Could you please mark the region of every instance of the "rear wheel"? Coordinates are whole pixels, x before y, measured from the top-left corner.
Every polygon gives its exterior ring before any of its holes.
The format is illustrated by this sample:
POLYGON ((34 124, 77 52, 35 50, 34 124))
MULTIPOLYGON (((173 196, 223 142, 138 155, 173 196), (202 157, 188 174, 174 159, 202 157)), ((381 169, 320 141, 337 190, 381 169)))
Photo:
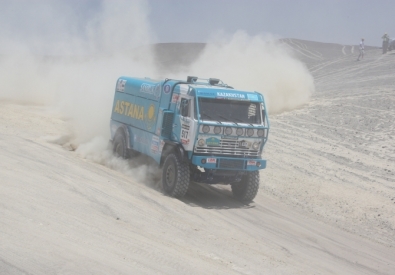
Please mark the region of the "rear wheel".
POLYGON ((114 156, 125 158, 123 159, 127 159, 129 158, 128 149, 126 143, 126 138, 123 132, 117 132, 114 138, 113 143, 113 153, 116 155, 114 156))
POLYGON ((185 195, 188 189, 190 180, 190 172, 188 163, 182 162, 180 158, 174 153, 170 153, 166 158, 163 166, 162 175, 162 182, 163 188, 166 194, 173 197, 181 197, 185 195))
POLYGON ((260 178, 259 171, 254 171, 250 172, 247 172, 242 178, 241 182, 233 184, 231 186, 234 197, 241 201, 246 202, 246 203, 250 202, 254 199, 257 194, 259 187, 260 178))

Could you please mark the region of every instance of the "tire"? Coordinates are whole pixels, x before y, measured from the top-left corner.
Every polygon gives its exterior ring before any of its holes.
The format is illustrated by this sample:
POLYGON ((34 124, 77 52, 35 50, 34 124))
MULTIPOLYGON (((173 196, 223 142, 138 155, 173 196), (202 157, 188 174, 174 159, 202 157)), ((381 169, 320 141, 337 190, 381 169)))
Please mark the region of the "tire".
POLYGON ((128 149, 126 143, 126 138, 124 133, 119 131, 115 134, 115 136, 113 142, 113 152, 115 156, 120 157, 124 159, 128 159, 129 158, 129 154, 128 149))
POLYGON ((241 182, 234 184, 231 185, 233 196, 237 199, 243 202, 247 203, 251 202, 255 198, 257 194, 259 189, 260 177, 259 171, 253 171, 251 172, 247 172, 247 174, 243 176, 241 182))
POLYGON ((182 162, 180 158, 174 153, 170 153, 166 158, 163 166, 162 175, 162 185, 165 193, 172 197, 181 197, 185 195, 188 189, 190 180, 190 172, 188 163, 182 162))

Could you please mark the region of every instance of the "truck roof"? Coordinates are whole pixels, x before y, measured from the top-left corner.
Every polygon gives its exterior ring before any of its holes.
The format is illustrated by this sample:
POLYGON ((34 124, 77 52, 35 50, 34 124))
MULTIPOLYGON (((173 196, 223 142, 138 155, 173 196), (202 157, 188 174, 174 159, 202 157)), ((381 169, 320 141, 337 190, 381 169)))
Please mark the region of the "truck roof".
POLYGON ((242 100, 262 102, 263 98, 261 94, 255 91, 249 91, 237 90, 232 87, 225 84, 221 81, 217 79, 208 79, 203 82, 198 82, 196 77, 191 80, 189 76, 187 81, 171 79, 160 80, 156 80, 148 78, 143 78, 127 77, 123 76, 118 79, 116 90, 130 94, 134 94, 137 95, 142 93, 149 99, 158 101, 160 97, 162 86, 165 93, 170 92, 170 87, 179 84, 180 87, 179 92, 193 96, 209 98, 213 98, 233 100, 242 100), (169 86, 169 88, 165 90, 165 86, 169 86))

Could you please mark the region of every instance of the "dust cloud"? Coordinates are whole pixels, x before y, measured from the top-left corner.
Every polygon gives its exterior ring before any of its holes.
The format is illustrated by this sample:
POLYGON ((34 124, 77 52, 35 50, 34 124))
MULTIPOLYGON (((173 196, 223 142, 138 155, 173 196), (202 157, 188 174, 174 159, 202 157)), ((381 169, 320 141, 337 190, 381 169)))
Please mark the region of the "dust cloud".
POLYGON ((215 77, 220 79, 230 86, 243 90, 250 90, 262 93, 266 99, 268 108, 270 113, 276 113, 297 108, 308 102, 309 99, 315 88, 313 78, 304 64, 292 56, 292 52, 284 46, 273 36, 267 35, 249 36, 245 31, 240 31, 232 35, 219 34, 209 42, 204 51, 197 61, 183 74, 194 75, 205 78, 215 77))
POLYGON ((64 1, 41 1, 33 4, 28 1, 6 2, 0 13, 1 23, 9 27, 0 31, 1 42, 0 51, 0 99, 22 103, 46 105, 58 109, 73 125, 74 142, 78 144, 88 141, 99 134, 108 138, 108 129, 114 90, 117 78, 122 75, 143 76, 150 75, 154 68, 152 56, 149 52, 137 61, 132 49, 149 44, 154 40, 147 20, 148 10, 145 1, 90 1, 91 6, 87 7, 73 2, 68 4, 64 1), (86 9, 83 18, 79 9, 86 9))
POLYGON ((119 171, 125 175, 128 176, 136 182, 141 182, 158 190, 162 189, 160 184, 161 172, 158 168, 158 165, 148 158, 142 155, 133 158, 129 160, 125 160, 117 157, 113 154, 111 146, 107 140, 101 136, 97 136, 90 141, 82 144, 77 148, 76 153, 80 156, 84 158, 100 164, 114 170, 119 171))
POLYGON ((52 107, 71 125, 71 133, 61 133, 56 137, 46 137, 45 140, 70 148, 76 149, 76 153, 80 156, 128 175, 133 175, 134 180, 154 182, 155 171, 152 164, 139 160, 139 164, 144 163, 136 169, 136 161, 127 161, 115 158, 108 146, 109 134, 109 122, 113 100, 113 95, 117 78, 123 75, 144 77, 152 74, 154 70, 152 55, 148 50, 136 57, 133 50, 152 43, 155 39, 148 23, 148 7, 144 1, 75 1, 68 3, 64 1, 40 1, 33 4, 29 1, 8 1, 0 11, 0 22, 7 27, 0 30, 0 100, 21 104, 36 104, 52 107))
MULTIPOLYGON (((147 46, 155 42, 155 35, 148 21, 149 7, 145 1, 41 1, 33 3, 26 1, 2 1, 2 8, 0 12, 0 24, 8 27, 0 29, 0 100, 23 104, 37 104, 51 107, 59 112, 72 126, 72 133, 64 134, 70 139, 58 138, 64 143, 73 143, 77 149, 77 153, 83 157, 127 173, 131 164, 113 158, 108 148, 109 126, 114 89, 117 78, 123 75, 141 77, 147 76, 155 78, 159 75, 155 64, 154 55, 147 46)), ((176 75, 165 76, 171 78, 186 79, 186 75, 196 75, 200 77, 216 77, 237 88, 262 92, 267 98, 270 112, 278 112, 298 107, 307 102, 314 89, 313 79, 305 67, 271 37, 256 36, 252 37, 241 31, 229 37, 217 34, 208 44, 200 58, 186 70, 176 75)), ((136 169, 132 169, 132 174, 136 175, 136 169)), ((145 175, 146 170, 139 168, 145 175)))

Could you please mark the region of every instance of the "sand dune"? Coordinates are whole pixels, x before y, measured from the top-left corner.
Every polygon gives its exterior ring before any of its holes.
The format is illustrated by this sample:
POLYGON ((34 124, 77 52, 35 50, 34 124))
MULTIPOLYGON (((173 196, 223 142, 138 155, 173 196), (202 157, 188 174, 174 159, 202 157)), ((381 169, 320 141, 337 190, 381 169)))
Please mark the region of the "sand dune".
MULTIPOLYGON (((59 136, 67 139, 69 132, 68 121, 48 107, 18 104, 4 100, 0 102, 0 274, 393 274, 395 267, 395 133, 394 125, 395 81, 395 53, 382 54, 379 48, 368 48, 364 61, 356 62, 356 51, 349 46, 285 39, 295 56, 304 62, 314 78, 316 90, 310 101, 299 109, 271 116, 271 133, 264 153, 269 166, 261 172, 261 188, 253 204, 245 205, 233 199, 227 186, 192 185, 185 198, 178 200, 165 196, 152 177, 141 182, 118 167, 132 167, 136 164, 109 157, 105 166, 97 160, 85 158, 53 138, 59 136)), ((197 55, 201 49, 199 45, 194 48, 197 55)))

